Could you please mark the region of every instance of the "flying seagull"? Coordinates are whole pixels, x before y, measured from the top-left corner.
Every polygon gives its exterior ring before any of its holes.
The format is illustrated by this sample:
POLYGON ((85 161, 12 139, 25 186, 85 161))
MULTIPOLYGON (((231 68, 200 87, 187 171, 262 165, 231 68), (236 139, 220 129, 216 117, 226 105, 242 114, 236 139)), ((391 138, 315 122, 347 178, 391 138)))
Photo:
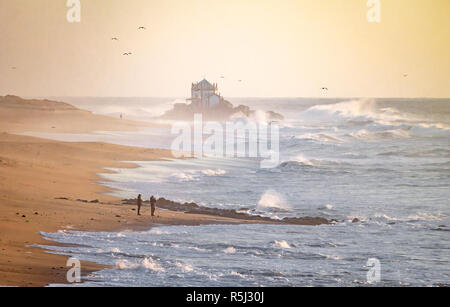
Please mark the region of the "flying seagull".
POLYGON ((132 53, 130 52, 126 52, 128 53, 123 53, 124 56, 132 55, 132 53))
POLYGON ((408 74, 404 73, 406 74, 403 74, 403 77, 408 77, 408 74))
POLYGON ((242 82, 242 80, 238 80, 238 82, 242 82))
POLYGON ((321 90, 329 91, 328 90, 328 88, 326 87, 322 87, 321 90))
POLYGON ((118 41, 118 38, 117 37, 114 37, 110 39, 113 40, 118 41))
POLYGON ((225 78, 222 74, 221 78, 224 79, 225 78))
POLYGON ((145 30, 147 29, 143 26, 141 26, 137 29, 140 30, 145 30))

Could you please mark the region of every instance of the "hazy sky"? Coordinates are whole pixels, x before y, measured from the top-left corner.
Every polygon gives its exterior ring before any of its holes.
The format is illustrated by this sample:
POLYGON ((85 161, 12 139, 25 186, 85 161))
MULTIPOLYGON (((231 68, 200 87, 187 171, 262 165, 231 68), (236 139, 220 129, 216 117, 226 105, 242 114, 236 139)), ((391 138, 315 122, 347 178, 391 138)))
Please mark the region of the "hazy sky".
POLYGON ((366 0, 104 0, 81 0, 81 23, 68 23, 66 17, 66 0, 0 0, 0 95, 11 94, 26 96, 160 96, 181 97, 189 95, 191 82, 206 78, 218 84, 224 97, 258 97, 267 96, 288 97, 450 97, 450 0, 381 0, 381 23, 369 23, 366 18, 367 11, 366 0), (320 90, 323 85, 329 88, 328 94, 320 90), (123 52, 132 52, 132 56, 123 56, 123 52), (138 26, 145 26, 147 30, 138 30, 138 26), (118 37, 120 41, 112 41, 111 37, 118 37))

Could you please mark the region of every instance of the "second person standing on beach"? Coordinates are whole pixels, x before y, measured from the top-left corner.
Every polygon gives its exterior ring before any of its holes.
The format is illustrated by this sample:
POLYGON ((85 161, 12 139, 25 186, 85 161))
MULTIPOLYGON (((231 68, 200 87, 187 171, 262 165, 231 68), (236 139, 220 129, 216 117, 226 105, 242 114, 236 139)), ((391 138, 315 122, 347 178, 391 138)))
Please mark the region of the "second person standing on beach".
POLYGON ((139 194, 137 200, 137 214, 139 217, 140 213, 140 210, 142 205, 142 201, 141 194, 139 194))
POLYGON ((155 216, 156 204, 156 198, 152 195, 150 199, 151 211, 151 216, 153 217, 155 216))

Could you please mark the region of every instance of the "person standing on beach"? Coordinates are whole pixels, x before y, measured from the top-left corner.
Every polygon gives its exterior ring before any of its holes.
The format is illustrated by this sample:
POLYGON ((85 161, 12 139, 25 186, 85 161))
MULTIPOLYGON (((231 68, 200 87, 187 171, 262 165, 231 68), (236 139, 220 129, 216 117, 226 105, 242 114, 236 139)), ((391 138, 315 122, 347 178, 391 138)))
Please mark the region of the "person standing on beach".
POLYGON ((153 217, 155 216, 156 204, 156 198, 152 195, 150 199, 151 209, 151 216, 153 217))
POLYGON ((137 207, 138 207, 137 214, 138 216, 142 215, 140 213, 140 211, 142 204, 142 198, 141 194, 139 194, 137 200, 137 207))

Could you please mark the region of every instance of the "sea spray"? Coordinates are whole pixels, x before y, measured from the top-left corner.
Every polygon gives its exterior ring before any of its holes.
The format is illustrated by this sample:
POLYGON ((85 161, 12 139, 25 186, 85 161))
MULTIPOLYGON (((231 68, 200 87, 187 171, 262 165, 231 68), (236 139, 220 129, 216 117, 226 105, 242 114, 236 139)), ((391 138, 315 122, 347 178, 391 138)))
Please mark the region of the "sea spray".
POLYGON ((292 246, 288 244, 285 240, 280 240, 282 241, 275 241, 274 244, 275 247, 285 249, 290 249, 291 247, 292 246))
POLYGON ((266 208, 277 209, 287 211, 291 210, 291 206, 287 204, 283 196, 274 190, 267 190, 262 196, 258 203, 258 204, 257 208, 261 210, 268 209, 266 208))

